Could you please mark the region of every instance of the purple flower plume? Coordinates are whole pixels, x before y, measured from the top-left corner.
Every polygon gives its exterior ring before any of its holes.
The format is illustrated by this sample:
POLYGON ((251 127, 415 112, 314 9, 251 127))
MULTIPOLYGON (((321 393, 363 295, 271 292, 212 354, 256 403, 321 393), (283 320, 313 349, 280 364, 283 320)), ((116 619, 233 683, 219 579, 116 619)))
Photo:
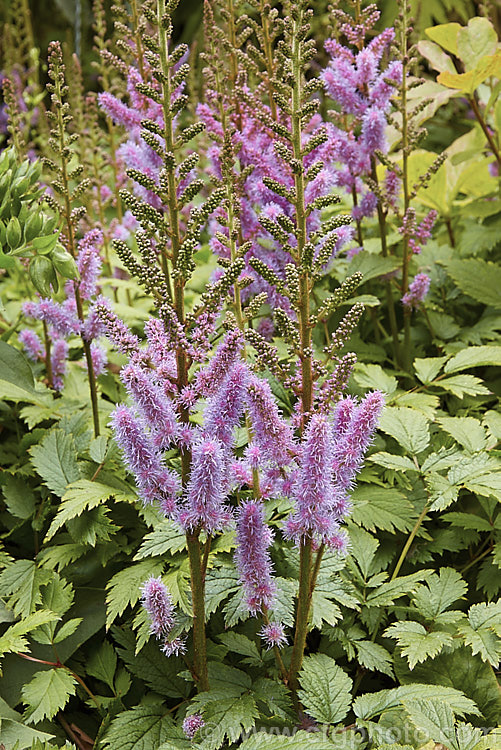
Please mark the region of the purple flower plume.
POLYGON ((44 321, 53 328, 56 332, 62 336, 66 336, 72 333, 76 334, 80 332, 81 325, 76 313, 76 304, 74 299, 67 299, 62 303, 58 303, 49 298, 43 298, 38 302, 29 301, 24 303, 22 308, 24 314, 35 319, 44 321))
POLYGON ((81 297, 87 300, 94 296, 97 290, 97 282, 102 264, 100 256, 100 247, 103 242, 103 236, 100 230, 95 229, 86 233, 79 243, 79 252, 77 260, 77 265, 80 276, 80 280, 78 285, 81 297))
POLYGON ((36 361, 40 358, 42 358, 44 352, 41 340, 35 332, 29 329, 24 329, 19 333, 18 340, 22 345, 27 355, 31 360, 36 361))
POLYGON ((179 514, 179 521, 186 530, 193 530, 200 527, 210 534, 221 530, 228 525, 231 519, 231 513, 224 503, 226 494, 225 457, 223 445, 215 438, 202 438, 193 445, 191 474, 184 505, 179 514))
POLYGON ((172 515, 175 511, 175 496, 179 489, 179 479, 177 474, 165 468, 161 462, 161 456, 153 442, 151 435, 147 432, 143 423, 134 413, 132 409, 122 404, 116 407, 111 416, 111 423, 114 430, 116 441, 123 453, 125 461, 135 477, 143 502, 150 503, 158 499, 165 514, 172 515))
POLYGON ((248 375, 249 371, 245 363, 236 363, 230 370, 217 391, 207 404, 204 414, 204 432, 209 436, 215 436, 225 447, 232 447, 234 429, 238 424, 244 409, 248 375))
POLYGON ((105 371, 107 363, 107 354, 104 348, 100 344, 95 341, 93 341, 90 346, 92 362, 93 366, 94 373, 96 377, 103 373, 105 371))
POLYGON ((424 273, 418 273, 409 286, 409 290, 402 298, 402 304, 409 309, 417 309, 428 293, 431 281, 430 277, 424 273))
POLYGON ((272 563, 268 549, 273 539, 273 533, 264 520, 264 509, 262 503, 254 500, 249 500, 240 506, 237 523, 237 540, 235 558, 237 567, 244 590, 245 602, 249 610, 253 614, 271 606, 275 590, 275 586, 272 576, 272 563))
POLYGON ((293 495, 295 502, 295 510, 285 523, 285 536, 299 543, 308 538, 317 538, 327 544, 333 532, 337 530, 337 523, 332 515, 331 510, 335 492, 330 465, 332 450, 332 436, 331 427, 326 416, 315 413, 311 418, 305 431, 303 448, 293 488, 293 495))
POLYGON ((255 442, 266 456, 270 460, 280 466, 288 465, 291 459, 289 451, 293 450, 293 434, 290 425, 280 416, 277 405, 268 382, 251 375, 249 379, 247 394, 247 404, 255 442))
POLYGON ((360 469, 364 455, 371 442, 384 406, 384 397, 381 392, 375 391, 367 395, 353 411, 349 423, 344 432, 334 446, 331 464, 336 484, 341 496, 352 489, 356 475, 360 469))
POLYGON ((165 585, 160 577, 151 576, 143 585, 141 602, 149 616, 151 624, 151 632, 158 638, 166 637, 172 630, 174 626, 174 606, 170 595, 165 585))
POLYGON ((199 371, 196 380, 196 387, 203 396, 212 396, 219 387, 226 376, 231 365, 235 362, 242 347, 243 340, 241 332, 237 329, 233 329, 228 332, 208 365, 199 371))
POLYGON ((69 347, 67 341, 62 338, 58 338, 53 341, 51 356, 52 371, 54 388, 59 391, 63 389, 63 375, 65 375, 67 370, 67 362, 69 347))
POLYGON ((172 403, 160 385, 155 382, 152 375, 137 364, 131 362, 121 370, 121 378, 128 392, 134 400, 142 417, 151 429, 154 444, 161 449, 165 449, 176 437, 178 426, 175 412, 172 403))
POLYGON ((120 352, 128 354, 134 354, 139 348, 140 343, 138 337, 131 333, 127 326, 111 309, 104 297, 94 307, 95 313, 99 318, 103 327, 103 332, 120 352))

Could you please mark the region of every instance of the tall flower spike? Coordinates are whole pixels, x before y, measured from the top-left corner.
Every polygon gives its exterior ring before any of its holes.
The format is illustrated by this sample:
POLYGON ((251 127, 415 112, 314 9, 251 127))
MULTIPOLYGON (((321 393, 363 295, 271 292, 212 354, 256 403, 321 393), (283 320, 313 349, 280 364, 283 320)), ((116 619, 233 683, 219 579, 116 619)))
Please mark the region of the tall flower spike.
POLYGON ((250 612, 255 614, 271 606, 276 589, 272 576, 272 563, 268 549, 273 539, 273 533, 264 520, 264 509, 262 503, 251 499, 240 506, 237 522, 237 530, 235 559, 237 567, 244 590, 245 602, 250 612))
POLYGON ((298 544, 309 538, 316 538, 326 543, 332 534, 334 520, 331 514, 331 508, 334 495, 331 467, 332 440, 331 427, 325 415, 316 414, 311 417, 305 432, 303 448, 293 489, 293 495, 296 505, 294 512, 285 523, 285 536, 292 539, 298 544))
POLYGON ((99 230, 95 229, 86 233, 79 243, 79 252, 77 260, 77 265, 80 276, 79 289, 81 298, 88 300, 96 294, 97 288, 97 281, 101 269, 102 263, 100 255, 100 248, 103 242, 103 233, 99 230))
POLYGON ((212 396, 219 387, 226 376, 230 367, 235 361, 242 347, 243 338, 241 332, 235 328, 228 332, 208 365, 197 373, 196 384, 197 388, 203 396, 212 396))
POLYGON ((280 415, 269 384, 265 381, 250 375, 247 393, 247 403, 255 442, 261 449, 266 459, 270 460, 280 466, 284 466, 290 463, 290 451, 294 449, 292 429, 280 415))
POLYGON ((353 411, 349 423, 340 439, 334 446, 331 464, 335 479, 336 486, 341 494, 348 492, 352 487, 357 473, 360 469, 364 455, 372 440, 384 405, 384 396, 379 390, 368 394, 353 411))
POLYGON ((201 438, 194 446, 192 452, 192 464, 190 480, 188 484, 185 503, 179 514, 179 521, 184 528, 192 531, 198 528, 203 528, 209 535, 226 527, 231 519, 231 512, 224 506, 226 482, 225 471, 225 458, 223 446, 216 438, 201 438))
POLYGON ((135 476, 143 502, 150 503, 158 499, 165 514, 172 515, 175 511, 175 496, 179 489, 179 480, 176 474, 163 467, 161 461, 161 457, 150 435, 146 431, 142 423, 130 408, 122 404, 116 407, 111 416, 111 423, 114 430, 116 442, 123 452, 126 463, 135 476))
POLYGON ((244 410, 248 375, 249 371, 245 363, 237 363, 230 370, 218 390, 209 401, 204 413, 204 432, 209 436, 215 436, 225 447, 231 447, 233 443, 233 437, 235 428, 238 424, 244 410))
POLYGON ((141 602, 149 617, 151 625, 151 632, 158 638, 166 637, 172 630, 174 626, 174 606, 170 595, 162 579, 151 576, 145 583, 142 588, 142 595, 141 602))

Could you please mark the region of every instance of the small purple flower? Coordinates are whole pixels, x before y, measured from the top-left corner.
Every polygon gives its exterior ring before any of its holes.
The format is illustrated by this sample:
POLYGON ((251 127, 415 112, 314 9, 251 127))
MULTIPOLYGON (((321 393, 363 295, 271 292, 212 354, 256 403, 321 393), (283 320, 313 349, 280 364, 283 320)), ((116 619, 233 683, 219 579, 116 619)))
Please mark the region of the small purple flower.
POLYGON ((259 633, 262 639, 263 639, 268 650, 274 647, 282 648, 287 642, 287 637, 285 633, 284 628, 279 622, 272 622, 263 626, 259 633))
POLYGON ((93 341, 90 346, 92 362, 93 366, 94 373, 96 377, 103 373, 106 369, 107 363, 107 354, 104 348, 97 342, 93 341))
POLYGON ((273 539, 273 533, 264 520, 264 509, 262 503, 254 500, 250 500, 240 505, 237 522, 237 539, 235 560, 244 590, 245 602, 250 612, 254 614, 271 606, 276 589, 272 576, 272 563, 268 549, 273 539))
POLYGON ((97 281, 101 269, 102 263, 99 252, 103 241, 103 233, 99 230, 95 229, 86 233, 79 243, 79 252, 77 260, 77 265, 80 276, 78 287, 82 298, 88 300, 96 294, 97 288, 97 281))
POLYGON ((169 657, 174 655, 176 656, 183 655, 186 651, 186 640, 180 637, 173 638, 175 639, 165 641, 162 647, 162 650, 165 655, 169 657))
POLYGON ((182 526, 189 531, 202 527, 209 535, 226 527, 231 519, 231 514, 224 504, 226 494, 225 490, 227 483, 226 478, 224 449, 221 443, 215 438, 202 438, 193 446, 191 474, 184 505, 179 514, 179 520, 182 526))
POLYGON ((31 360, 36 361, 43 357, 43 346, 41 340, 35 332, 29 329, 25 329, 19 333, 18 338, 19 341, 22 345, 26 354, 31 360))
POLYGON ((151 576, 143 585, 141 602, 149 616, 151 623, 151 631, 158 638, 165 637, 170 633, 174 626, 174 606, 170 595, 165 585, 160 577, 151 576))
POLYGON ((100 319, 104 329, 105 334, 119 351, 126 354, 132 354, 138 351, 140 343, 138 337, 131 333, 127 326, 111 309, 108 303, 103 299, 95 305, 95 310, 96 314, 100 319))
POLYGON ((200 729, 205 726, 205 722, 200 714, 196 713, 188 716, 184 719, 183 724, 183 731, 186 737, 191 740, 194 738, 198 731, 200 729))
POLYGON ((418 273, 409 286, 409 290, 402 298, 402 304, 408 309, 417 309, 423 301, 427 294, 428 293, 431 281, 430 277, 424 273, 418 273))
POLYGON ((24 314, 35 319, 44 321, 53 328, 56 332, 62 336, 66 336, 72 333, 79 334, 81 325, 76 313, 76 302, 72 299, 67 299, 62 304, 55 302, 49 298, 42 298, 38 303, 30 301, 23 304, 23 310, 24 314))

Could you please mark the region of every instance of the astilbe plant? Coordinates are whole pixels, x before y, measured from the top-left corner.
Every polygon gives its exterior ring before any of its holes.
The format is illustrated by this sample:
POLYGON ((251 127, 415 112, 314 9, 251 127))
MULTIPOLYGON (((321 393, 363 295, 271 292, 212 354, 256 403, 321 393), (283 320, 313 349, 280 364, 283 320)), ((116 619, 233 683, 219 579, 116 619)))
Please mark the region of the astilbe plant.
MULTIPOLYGON (((105 303, 95 307, 110 341, 129 358, 120 375, 133 405, 120 404, 111 416, 115 436, 145 504, 155 504, 186 533, 192 596, 192 673, 199 691, 209 690, 206 641, 205 583, 213 538, 235 526, 236 532, 235 564, 242 584, 244 608, 262 620, 261 636, 275 654, 280 675, 292 690, 297 705, 298 675, 304 652, 313 592, 325 549, 343 553, 348 545, 342 523, 350 509, 349 495, 384 404, 378 391, 357 402, 342 395, 355 362, 354 354, 339 355, 364 308, 356 304, 344 318, 321 359, 314 357, 312 336, 316 325, 353 294, 361 276, 350 277, 315 311, 312 290, 342 240, 346 218, 321 222, 321 209, 339 200, 332 192, 337 176, 333 165, 321 161, 328 134, 316 115, 318 100, 311 97, 321 84, 315 78, 306 83, 305 72, 315 48, 307 38, 309 12, 304 2, 289 5, 283 21, 284 36, 274 51, 277 76, 273 83, 274 106, 252 114, 248 101, 240 106, 223 96, 218 65, 210 73, 214 109, 201 110, 205 120, 215 123, 214 180, 210 190, 196 174, 197 154, 190 142, 205 128, 199 120, 185 126, 187 64, 182 63, 187 48, 171 45, 172 13, 176 3, 159 0, 156 13, 144 11, 153 34, 143 34, 145 82, 133 66, 127 71, 130 106, 110 95, 100 95, 101 106, 117 122, 127 127, 128 139, 122 150, 134 188, 119 195, 141 226, 135 235, 137 254, 122 240, 114 245, 123 262, 153 297, 159 314, 146 323, 144 346, 105 303), (273 535, 266 512, 279 498, 288 503, 289 513, 279 532, 283 544, 300 549, 299 589, 291 661, 285 666, 279 650, 288 640, 283 623, 271 618, 276 594, 272 556, 273 535), (288 362, 280 362, 275 347, 248 324, 265 297, 261 292, 244 317, 239 299, 249 267, 266 281, 276 304, 274 316, 288 348, 288 362), (185 290, 195 268, 194 255, 200 244, 200 230, 215 211, 222 231, 208 223, 214 238, 224 249, 221 268, 191 311, 187 311, 185 290), (291 419, 282 414, 269 383, 258 371, 266 368, 289 389, 295 407, 291 419), (264 233, 273 240, 262 261, 251 249, 264 233), (246 430, 247 444, 243 450, 235 438, 238 427, 246 430), (285 254, 277 272, 272 266, 274 249, 285 254), (204 203, 193 201, 203 189, 208 194, 204 203), (259 148, 266 157, 256 163, 259 148), (237 159, 244 178, 238 178, 237 159)), ((168 592, 157 578, 144 583, 143 600, 155 635, 162 638, 165 653, 182 653, 183 639, 170 641, 173 613, 168 592)), ((189 737, 196 729, 194 719, 186 728, 189 737)))

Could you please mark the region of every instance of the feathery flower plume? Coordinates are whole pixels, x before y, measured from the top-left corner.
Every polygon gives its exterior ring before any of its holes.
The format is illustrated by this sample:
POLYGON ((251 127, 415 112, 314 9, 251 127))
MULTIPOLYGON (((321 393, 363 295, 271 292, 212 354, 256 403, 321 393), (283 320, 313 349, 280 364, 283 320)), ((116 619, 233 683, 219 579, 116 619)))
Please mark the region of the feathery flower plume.
POLYGON ((336 527, 331 512, 334 493, 330 464, 332 451, 332 440, 331 427, 326 416, 315 413, 311 418, 305 431, 303 446, 293 488, 293 497, 295 501, 295 509, 286 522, 284 531, 287 538, 293 539, 298 544, 308 538, 317 538, 323 543, 327 543, 336 527))
POLYGON ((141 602, 149 617, 151 625, 151 632, 158 638, 166 637, 172 630, 174 626, 174 606, 170 595, 165 585, 160 577, 151 576, 143 585, 141 602))
POLYGON ((384 396, 378 390, 368 394, 352 412, 350 421, 344 432, 335 444, 332 452, 331 465, 335 480, 336 487, 341 498, 352 489, 356 475, 360 469, 364 455, 371 442, 384 406, 384 396))
POLYGON ((255 442, 266 456, 266 458, 279 466, 284 466, 290 463, 290 452, 294 447, 292 430, 289 424, 281 417, 275 400, 268 382, 260 379, 250 374, 248 383, 247 396, 247 404, 255 442))
POLYGON ((160 454, 154 443, 150 434, 146 432, 144 425, 131 408, 121 404, 115 408, 111 415, 111 422, 117 443, 123 452, 125 462, 134 475, 142 498, 145 503, 150 503, 157 499, 160 503, 165 515, 172 515, 175 510, 175 496, 179 489, 179 480, 178 475, 162 466, 160 454))
POLYGON ((97 290, 97 282, 101 269, 102 263, 100 255, 100 248, 103 242, 103 235, 100 230, 95 229, 86 233, 79 243, 79 252, 77 260, 77 265, 80 276, 78 284, 81 298, 88 300, 96 294, 97 290))
POLYGON ((171 401, 165 394, 161 386, 154 381, 153 375, 142 368, 136 363, 131 362, 123 368, 120 375, 128 393, 134 400, 141 415, 152 431, 153 444, 163 450, 175 439, 178 427, 176 415, 171 401))
POLYGON ((200 527, 210 534, 221 530, 227 526, 231 519, 231 512, 224 504, 226 493, 225 459, 223 445, 215 438, 203 437, 194 444, 192 451, 192 464, 190 480, 187 489, 185 502, 179 514, 179 521, 186 530, 193 530, 200 527))
POLYGON ((225 447, 232 447, 235 428, 238 424, 244 410, 248 375, 249 371, 245 363, 236 363, 229 371, 219 388, 209 400, 204 412, 204 434, 216 437, 225 447))
POLYGON ((262 503, 251 499, 240 506, 237 521, 237 540, 235 556, 235 560, 244 590, 245 602, 249 610, 253 614, 271 606, 276 589, 272 576, 272 563, 268 549, 273 539, 273 533, 264 521, 264 509, 262 503))
POLYGON ((139 348, 140 343, 138 337, 131 333, 127 326, 110 308, 104 298, 95 305, 95 312, 101 321, 106 335, 120 352, 127 354, 134 354, 139 348))
POLYGON ((53 341, 53 345, 51 353, 51 360, 53 380, 53 385, 56 390, 60 391, 63 387, 63 377, 66 373, 67 369, 67 360, 69 348, 68 344, 64 338, 58 338, 53 341))
POLYGON ((239 353, 242 347, 243 341, 241 332, 235 328, 228 332, 219 346, 214 356, 206 366, 198 372, 196 379, 196 385, 197 389, 202 395, 206 397, 214 394, 219 387, 226 376, 229 369, 236 360, 239 353))
POLYGON ((27 355, 31 360, 36 361, 43 357, 43 346, 41 340, 35 332, 29 329, 24 329, 19 333, 18 338, 19 341, 22 345, 27 355))

